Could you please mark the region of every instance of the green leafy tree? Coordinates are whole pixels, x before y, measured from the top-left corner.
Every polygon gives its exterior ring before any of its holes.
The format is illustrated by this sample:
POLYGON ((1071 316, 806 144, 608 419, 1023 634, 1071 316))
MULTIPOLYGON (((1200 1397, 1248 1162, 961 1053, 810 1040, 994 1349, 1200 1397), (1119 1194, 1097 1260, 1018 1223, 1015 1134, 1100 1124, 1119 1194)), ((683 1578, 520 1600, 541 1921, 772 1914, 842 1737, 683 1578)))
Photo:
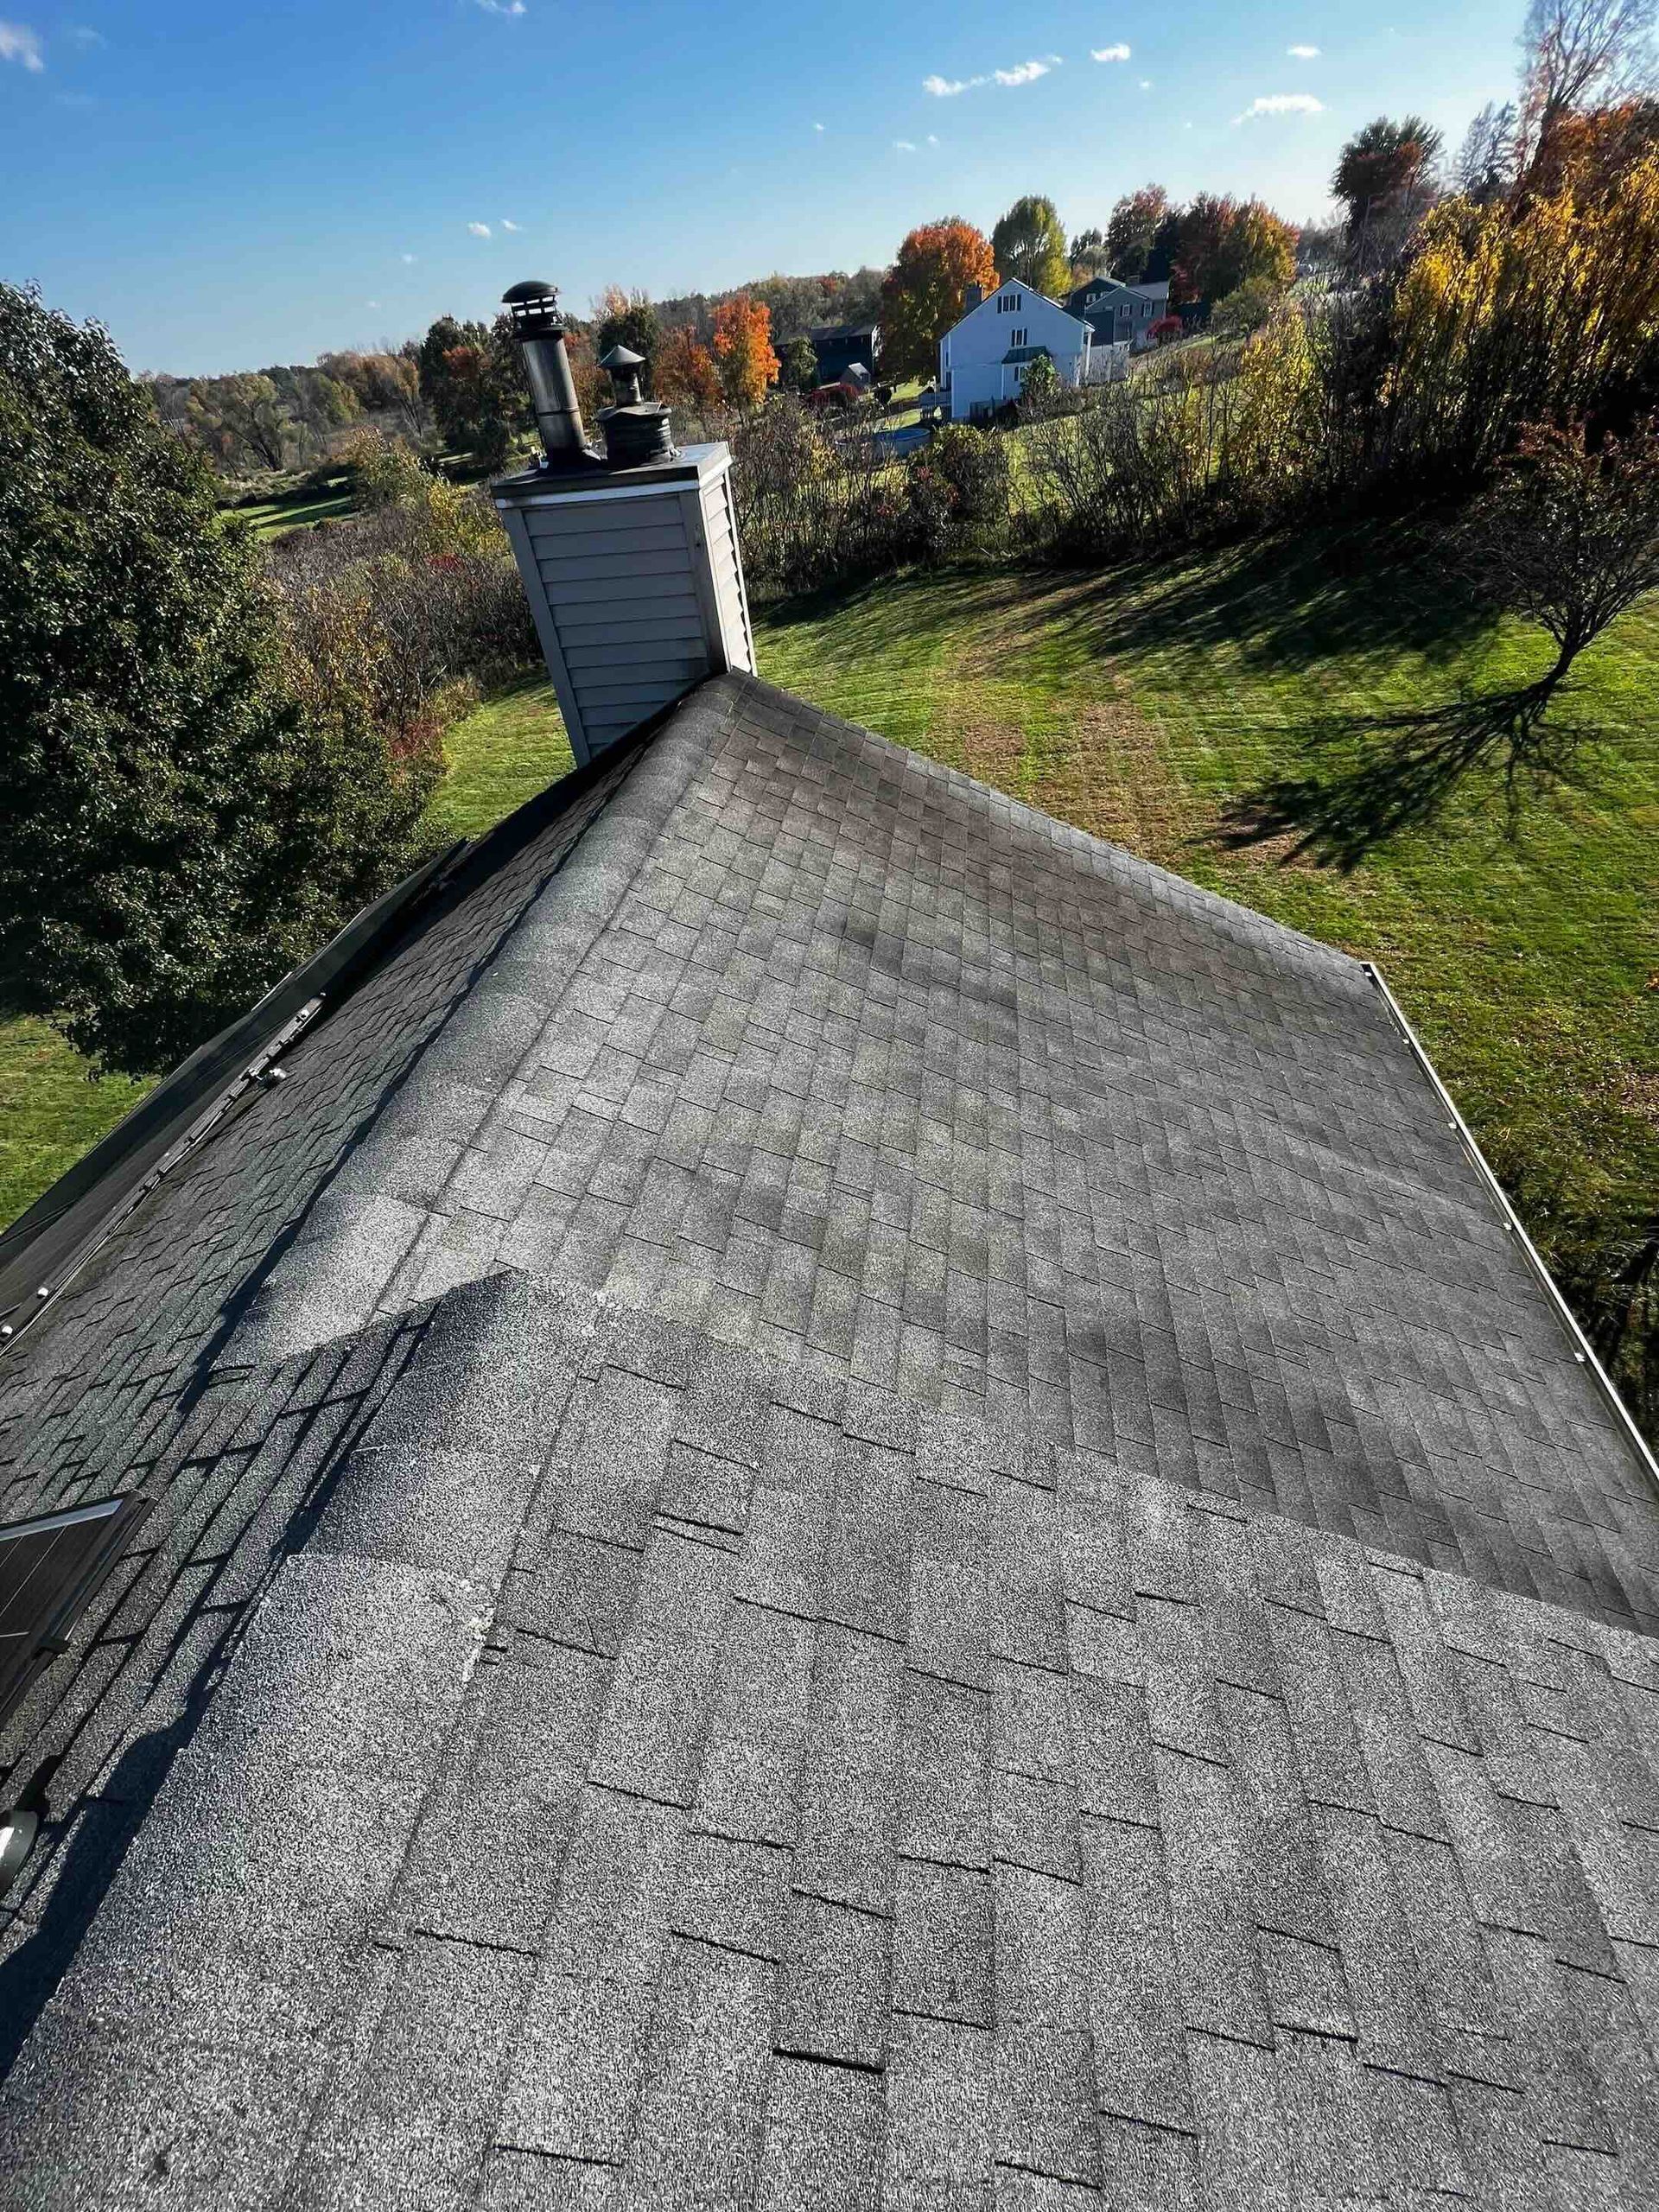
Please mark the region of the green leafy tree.
POLYGON ((1018 199, 996 224, 991 236, 991 253, 1003 281, 1015 280, 1051 298, 1061 296, 1069 287, 1070 261, 1065 232, 1052 200, 1043 195, 1027 195, 1018 199))
POLYGON ((619 344, 643 355, 647 364, 645 378, 647 390, 651 387, 652 367, 661 344, 662 330, 656 309, 645 291, 627 291, 613 284, 596 300, 593 346, 596 359, 619 344))
POLYGON ((1160 280, 1167 275, 1167 267, 1154 273, 1147 268, 1159 232, 1171 213, 1167 193, 1161 185, 1152 183, 1119 199, 1114 207, 1105 232, 1109 272, 1128 283, 1160 280))
POLYGON ((408 867, 429 781, 365 726, 309 724, 286 683, 280 631, 257 546, 241 526, 219 519, 214 479, 198 454, 160 423, 149 390, 129 376, 105 332, 47 310, 35 293, 0 284, 0 965, 11 988, 103 1066, 141 1073, 169 1065, 250 1003, 408 867))
POLYGON ((1063 385, 1052 358, 1045 353, 1032 361, 1027 370, 1020 394, 1019 411, 1022 420, 1039 420, 1054 412, 1062 397, 1063 385))
POLYGON ((188 421, 207 450, 231 468, 279 470, 284 466, 298 429, 294 410, 269 372, 238 374, 204 381, 192 387, 188 403, 188 421))
POLYGON ((803 393, 810 391, 816 388, 819 381, 817 357, 810 341, 804 337, 798 337, 786 346, 782 358, 781 380, 785 386, 803 393))
POLYGON ((442 316, 430 326, 420 345, 417 364, 420 390, 447 446, 477 455, 487 466, 499 466, 515 434, 530 422, 528 397, 508 316, 502 315, 491 325, 442 316))
POLYGON ((1281 288, 1260 277, 1252 277, 1216 302, 1208 327, 1218 337, 1243 338, 1249 336, 1267 324, 1281 294, 1281 288))
POLYGON ((1071 264, 1070 274, 1073 283, 1081 283, 1110 272, 1110 255, 1105 232, 1097 227, 1090 227, 1073 237, 1068 249, 1071 264))

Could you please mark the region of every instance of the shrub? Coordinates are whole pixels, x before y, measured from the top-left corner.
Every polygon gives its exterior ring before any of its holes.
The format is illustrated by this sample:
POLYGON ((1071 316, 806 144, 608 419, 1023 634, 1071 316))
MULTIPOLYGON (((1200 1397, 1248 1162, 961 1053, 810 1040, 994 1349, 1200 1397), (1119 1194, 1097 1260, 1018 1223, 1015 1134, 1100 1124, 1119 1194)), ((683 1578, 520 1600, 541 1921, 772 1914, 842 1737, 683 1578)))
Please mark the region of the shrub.
POLYGON ((391 448, 360 461, 358 482, 372 504, 351 521, 288 534, 270 549, 270 569, 279 596, 289 683, 314 718, 377 731, 397 759, 440 763, 442 731, 482 686, 537 664, 539 657, 528 603, 488 497, 429 473, 406 448, 391 448))
POLYGON ((12 986, 103 1066, 143 1073, 174 1062, 241 1009, 408 868, 435 763, 428 753, 394 748, 371 720, 310 713, 288 677, 288 657, 257 550, 242 524, 217 517, 211 472, 158 418, 151 395, 129 376, 105 332, 48 311, 35 294, 0 284, 0 957, 12 986))
POLYGON ((1285 288, 1266 278, 1251 279, 1216 303, 1208 327, 1215 336, 1224 338, 1245 338, 1264 327, 1271 319, 1285 288))
POLYGON ((809 591, 829 582, 884 574, 912 557, 918 549, 916 519, 906 494, 905 471, 879 448, 868 434, 847 429, 836 417, 823 416, 790 394, 775 394, 761 407, 741 414, 726 426, 734 452, 734 489, 747 576, 758 594, 809 591))

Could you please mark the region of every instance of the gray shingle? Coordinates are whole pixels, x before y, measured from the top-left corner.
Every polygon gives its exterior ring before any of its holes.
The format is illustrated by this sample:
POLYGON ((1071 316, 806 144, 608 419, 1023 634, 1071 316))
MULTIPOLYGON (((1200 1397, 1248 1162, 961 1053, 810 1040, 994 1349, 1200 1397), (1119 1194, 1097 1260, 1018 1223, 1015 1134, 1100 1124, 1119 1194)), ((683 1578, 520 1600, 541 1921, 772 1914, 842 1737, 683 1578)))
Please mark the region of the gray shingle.
POLYGON ((163 1503, 154 1555, 112 1588, 84 1657, 45 1683, 4 1746, 24 1774, 55 1758, 43 1838, 0 1926, 0 2122, 36 2200, 128 2202, 158 2130, 185 2202, 274 2202, 306 2145, 294 2202, 1036 2207, 1483 2203, 1644 2202, 1655 2164, 1659 1674, 1643 1635, 1656 1517, 1364 979, 1339 957, 753 685, 701 693, 575 840, 500 866, 335 1018, 333 1043, 167 1185, 21 1354, 1 1432, 18 1510, 142 1471, 163 1503))

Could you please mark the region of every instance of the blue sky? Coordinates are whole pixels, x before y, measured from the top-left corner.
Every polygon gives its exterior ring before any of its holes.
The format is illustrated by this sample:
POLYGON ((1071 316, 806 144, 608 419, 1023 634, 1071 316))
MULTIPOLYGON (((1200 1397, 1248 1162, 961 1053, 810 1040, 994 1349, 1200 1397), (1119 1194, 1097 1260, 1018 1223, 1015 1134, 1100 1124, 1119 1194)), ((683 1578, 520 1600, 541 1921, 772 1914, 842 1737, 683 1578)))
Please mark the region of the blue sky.
POLYGON ((436 313, 487 314, 507 283, 527 273, 552 278, 578 311, 610 279, 664 293, 724 286, 779 268, 794 273, 887 260, 912 223, 957 212, 987 226, 1020 191, 1050 192, 1070 230, 1103 220, 1116 195, 1154 176, 1181 196, 1202 188, 1262 194, 1294 220, 1321 211, 1337 148, 1376 112, 1415 106, 1457 140, 1474 110, 1511 89, 1522 0, 1391 0, 1262 6, 1204 0, 908 9, 760 4, 569 6, 567 0, 290 0, 269 10, 188 0, 78 0, 66 15, 31 0, 0 0, 0 276, 38 282, 52 304, 108 322, 132 367, 213 372, 417 333, 436 313))

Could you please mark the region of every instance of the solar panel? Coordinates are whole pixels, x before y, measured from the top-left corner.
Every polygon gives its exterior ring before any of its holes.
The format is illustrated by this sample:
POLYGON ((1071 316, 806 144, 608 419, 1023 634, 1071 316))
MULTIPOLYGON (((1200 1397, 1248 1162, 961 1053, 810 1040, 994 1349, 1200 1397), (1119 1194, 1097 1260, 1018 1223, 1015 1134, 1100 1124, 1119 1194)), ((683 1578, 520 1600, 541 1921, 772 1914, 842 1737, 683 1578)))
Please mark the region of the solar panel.
POLYGON ((0 1722, 3 1719, 41 1668, 66 1647, 68 1631, 151 1509, 148 1499, 133 1493, 0 1527, 0 1722))

